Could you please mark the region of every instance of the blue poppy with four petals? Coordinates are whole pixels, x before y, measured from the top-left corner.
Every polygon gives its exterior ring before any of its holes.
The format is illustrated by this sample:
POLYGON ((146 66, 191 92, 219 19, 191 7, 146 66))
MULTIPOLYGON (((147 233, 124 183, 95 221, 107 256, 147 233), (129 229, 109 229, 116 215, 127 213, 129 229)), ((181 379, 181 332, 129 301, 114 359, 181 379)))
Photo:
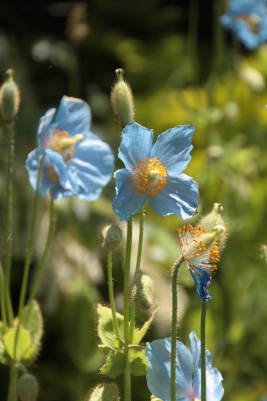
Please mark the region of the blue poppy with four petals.
POLYGON ((153 210, 160 215, 167 216, 171 214, 178 214, 184 219, 188 218, 195 214, 198 203, 198 185, 192 178, 183 173, 191 159, 190 154, 192 147, 191 142, 194 129, 194 125, 180 125, 166 131, 159 136, 155 144, 152 144, 153 138, 153 131, 146 128, 134 122, 126 125, 122 133, 122 140, 119 150, 119 158, 124 162, 125 168, 115 172, 116 186, 116 196, 113 202, 113 208, 115 212, 119 217, 121 221, 126 221, 134 214, 141 210, 146 200, 148 200, 153 210))
POLYGON ((46 113, 40 120, 37 132, 37 148, 30 153, 26 161, 26 168, 28 172, 31 185, 36 190, 37 184, 38 170, 41 158, 45 155, 44 163, 41 174, 41 180, 39 190, 40 195, 43 197, 49 189, 52 197, 57 200, 72 196, 76 196, 82 199, 90 201, 98 199, 104 186, 109 182, 114 168, 114 157, 110 147, 90 131, 91 117, 90 107, 83 100, 64 96, 61 101, 58 111, 55 118, 56 109, 50 109, 46 113))

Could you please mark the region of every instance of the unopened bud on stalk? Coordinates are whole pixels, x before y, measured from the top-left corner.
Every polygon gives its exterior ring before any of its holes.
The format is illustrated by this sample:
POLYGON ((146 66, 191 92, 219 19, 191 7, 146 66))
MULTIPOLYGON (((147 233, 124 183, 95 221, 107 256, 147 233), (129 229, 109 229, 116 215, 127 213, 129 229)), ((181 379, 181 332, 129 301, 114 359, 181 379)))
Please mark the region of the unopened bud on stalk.
POLYGON ((220 249, 224 247, 227 236, 227 227, 225 222, 222 216, 223 208, 221 204, 219 203, 214 203, 212 211, 206 215, 202 217, 196 227, 200 227, 210 232, 214 232, 216 226, 220 226, 224 227, 224 231, 223 229, 219 231, 217 236, 216 241, 220 249))
POLYGON ((6 72, 7 77, 6 81, 5 81, 0 90, 0 103, 1 113, 3 117, 5 124, 13 124, 14 119, 18 112, 20 101, 20 92, 18 87, 13 79, 14 70, 10 69, 6 72))
POLYGON ((114 224, 109 224, 104 227, 101 231, 100 235, 102 243, 101 244, 105 251, 110 252, 112 252, 117 249, 120 244, 122 240, 122 231, 118 225, 114 224))
POLYGON ((120 68, 115 71, 117 76, 117 81, 114 85, 111 91, 111 105, 117 121, 121 126, 123 128, 129 123, 134 121, 134 100, 131 88, 129 84, 123 79, 124 70, 120 68))
POLYGON ((19 379, 17 385, 17 389, 18 395, 21 401, 35 401, 37 397, 38 389, 38 384, 34 376, 28 373, 23 373, 21 377, 19 379))
POLYGON ((132 286, 131 293, 132 300, 138 309, 142 310, 146 310, 150 309, 153 305, 153 300, 154 286, 152 278, 141 270, 142 269, 138 269, 135 274, 132 286))
POLYGON ((119 393, 117 385, 114 383, 101 383, 103 384, 98 384, 90 395, 88 399, 88 401, 118 401, 119 399, 119 393))

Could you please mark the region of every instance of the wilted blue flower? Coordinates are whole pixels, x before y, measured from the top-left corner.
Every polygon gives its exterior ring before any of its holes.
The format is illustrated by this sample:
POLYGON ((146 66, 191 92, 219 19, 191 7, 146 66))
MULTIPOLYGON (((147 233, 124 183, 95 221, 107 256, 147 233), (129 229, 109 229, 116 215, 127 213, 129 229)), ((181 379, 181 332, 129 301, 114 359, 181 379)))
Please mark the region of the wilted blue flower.
MULTIPOLYGON (((196 333, 193 332, 189 335, 192 353, 180 340, 176 342, 177 355, 176 358, 176 401, 191 401, 201 398, 201 374, 200 351, 201 344, 200 340, 196 337, 196 333)), ((147 343, 145 354, 148 362, 147 381, 148 387, 152 394, 164 401, 171 401, 170 390, 171 366, 171 338, 157 340, 147 343)), ((212 368, 212 359, 209 351, 206 349, 206 389, 207 401, 221 401, 224 391, 222 384, 222 378, 221 374, 216 368, 212 368)))
POLYGON ((178 214, 184 219, 191 217, 196 211, 198 203, 198 185, 192 178, 182 173, 187 166, 191 158, 189 153, 192 149, 191 141, 194 130, 194 125, 181 125, 168 130, 159 136, 154 146, 152 145, 153 135, 153 131, 133 122, 126 125, 122 133, 122 141, 119 150, 119 157, 124 163, 126 168, 119 170, 115 172, 116 186, 116 196, 113 202, 113 209, 122 221, 128 220, 131 215, 140 211, 147 199, 155 212, 164 216, 172 214, 178 214))
POLYGON ((255 49, 267 40, 267 7, 266 0, 230 0, 229 7, 225 15, 220 18, 221 23, 227 28, 234 31, 245 46, 251 49, 255 49))
POLYGON ((26 163, 26 169, 28 170, 30 183, 35 190, 37 183, 38 169, 41 157, 45 155, 44 165, 42 171, 39 192, 42 197, 49 190, 53 198, 59 200, 66 197, 75 196, 85 200, 94 200, 99 197, 103 187, 107 184, 111 177, 114 166, 114 157, 109 146, 92 133, 89 130, 91 122, 91 115, 90 108, 83 100, 64 96, 61 101, 55 120, 53 121, 56 109, 50 109, 46 113, 40 120, 37 132, 37 148, 29 154, 26 163))

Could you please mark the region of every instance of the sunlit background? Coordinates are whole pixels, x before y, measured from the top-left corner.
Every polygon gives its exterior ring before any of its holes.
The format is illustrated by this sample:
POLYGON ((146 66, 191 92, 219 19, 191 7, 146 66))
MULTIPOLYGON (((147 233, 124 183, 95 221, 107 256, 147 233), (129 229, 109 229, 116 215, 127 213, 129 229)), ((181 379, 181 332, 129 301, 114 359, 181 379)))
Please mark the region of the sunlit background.
MULTIPOLYGON (((262 401, 267 399, 267 266, 259 248, 267 242, 267 112, 266 108, 267 44, 254 51, 246 50, 230 32, 226 32, 219 22, 219 16, 225 12, 227 2, 216 0, 90 0, 83 2, 11 0, 0 3, 0 77, 3 82, 7 68, 13 68, 21 91, 21 105, 16 124, 13 218, 13 270, 12 293, 15 306, 18 301, 33 195, 24 165, 28 153, 36 147, 35 137, 38 120, 50 107, 57 107, 63 94, 87 100, 92 110, 92 131, 109 143, 116 155, 120 140, 120 127, 116 125, 109 101, 110 89, 115 79, 114 69, 122 67, 134 93, 136 108, 135 121, 148 128, 153 128, 155 136, 176 125, 194 123, 196 128, 193 140, 192 160, 186 172, 200 184, 200 201, 198 214, 186 223, 195 223, 200 216, 210 211, 214 202, 221 202, 228 227, 229 237, 216 275, 210 288, 212 299, 208 304, 206 344, 213 357, 213 365, 223 373, 224 401, 262 401)), ((110 206, 115 192, 113 178, 99 200, 91 203, 74 198, 56 202, 57 215, 56 226, 50 254, 37 296, 45 318, 45 333, 40 354, 32 370, 40 385, 39 401, 83 401, 91 388, 97 383, 107 380, 99 371, 104 359, 97 345, 95 303, 108 303, 106 254, 100 247, 99 230, 106 221, 119 221, 110 206)), ((173 263, 180 253, 176 228, 184 224, 179 216, 164 217, 155 214, 147 205, 144 250, 142 266, 155 280, 155 303, 159 303, 159 311, 145 341, 170 335, 171 304, 170 277, 173 263)), ((200 334, 200 299, 196 297, 194 283, 187 269, 182 267, 179 280, 179 338, 188 345, 188 335, 193 330, 200 334)), ((48 222, 48 197, 41 202, 31 274, 33 275, 44 245, 48 222)), ((123 307, 123 279, 124 245, 114 255, 114 289, 118 311, 123 307)), ((1 206, 0 223, 3 229, 5 219, 4 201, 5 179, 6 131, 2 123, 0 129, 0 201, 1 206)), ((150 400, 150 395, 144 378, 133 378, 133 401, 150 400)), ((0 400, 6 400, 8 369, 0 365, 0 400)), ((1 228, 0 251, 3 259, 4 232, 1 228)), ((137 246, 137 218, 135 222, 134 252, 137 246)), ((138 323, 142 323, 148 315, 138 313, 138 323)), ((118 378, 117 384, 122 388, 122 379, 118 378)), ((117 169, 123 165, 117 159, 117 169)))

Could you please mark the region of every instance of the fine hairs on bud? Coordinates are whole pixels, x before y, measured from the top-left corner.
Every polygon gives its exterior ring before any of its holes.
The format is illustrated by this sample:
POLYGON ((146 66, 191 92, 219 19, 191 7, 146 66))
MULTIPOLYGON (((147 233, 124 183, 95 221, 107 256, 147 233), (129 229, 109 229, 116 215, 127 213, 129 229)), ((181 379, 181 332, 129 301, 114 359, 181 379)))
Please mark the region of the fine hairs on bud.
POLYGON ((17 386, 17 390, 19 398, 22 401, 36 401, 37 396, 38 392, 38 385, 37 381, 34 376, 26 372, 22 374, 18 381, 17 386))
POLYGON ((224 227, 224 231, 223 229, 219 230, 218 235, 216 239, 216 241, 220 249, 224 247, 226 239, 227 239, 227 226, 222 216, 223 208, 221 204, 219 203, 214 203, 212 211, 206 215, 202 217, 196 227, 200 227, 210 232, 214 232, 216 226, 220 226, 224 227))
POLYGON ((149 309, 153 306, 154 294, 154 284, 152 278, 141 269, 138 269, 135 274, 134 279, 132 284, 131 293, 132 302, 136 305, 137 308, 144 311, 149 309))
POLYGON ((1 113, 3 117, 5 124, 13 124, 14 119, 18 112, 20 101, 20 92, 18 87, 13 79, 14 70, 10 69, 6 73, 7 77, 5 81, 0 90, 0 103, 1 113))
POLYGON ((101 245, 105 251, 110 252, 112 252, 117 249, 120 244, 122 240, 122 231, 120 227, 116 224, 108 224, 102 228, 100 235, 101 241, 101 245))
POLYGON ((119 393, 117 385, 114 383, 101 383, 96 386, 89 396, 88 400, 86 401, 118 401, 119 399, 119 393))
POLYGON ((117 77, 117 81, 112 88, 111 93, 110 100, 111 98, 111 104, 116 120, 121 126, 123 128, 129 123, 134 121, 134 100, 131 88, 129 84, 123 79, 124 70, 120 68, 115 70, 117 77))

